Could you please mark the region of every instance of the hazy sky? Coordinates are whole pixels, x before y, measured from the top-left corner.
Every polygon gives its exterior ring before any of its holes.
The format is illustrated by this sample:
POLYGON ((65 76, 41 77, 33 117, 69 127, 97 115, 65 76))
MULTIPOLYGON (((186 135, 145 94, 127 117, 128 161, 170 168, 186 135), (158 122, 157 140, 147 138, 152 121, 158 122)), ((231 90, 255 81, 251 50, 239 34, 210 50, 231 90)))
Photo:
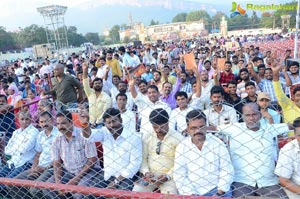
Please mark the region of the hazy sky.
MULTIPOLYGON (((43 17, 37 12, 37 7, 41 7, 51 5, 60 5, 68 7, 65 17, 65 24, 68 26, 76 26, 79 33, 93 32, 97 32, 101 33, 104 29, 116 24, 128 23, 128 16, 130 12, 132 15, 133 21, 140 21, 148 25, 151 19, 157 20, 161 22, 168 22, 179 12, 187 12, 194 10, 204 9, 212 16, 218 9, 228 14, 231 7, 231 0, 1 0, 0 25, 4 27, 9 31, 17 31, 19 27, 23 28, 33 24, 44 25, 43 17)), ((242 4, 249 3, 267 4, 271 1, 263 0, 239 0, 235 1, 242 4)), ((277 3, 292 2, 286 0, 276 0, 271 3, 277 3)))

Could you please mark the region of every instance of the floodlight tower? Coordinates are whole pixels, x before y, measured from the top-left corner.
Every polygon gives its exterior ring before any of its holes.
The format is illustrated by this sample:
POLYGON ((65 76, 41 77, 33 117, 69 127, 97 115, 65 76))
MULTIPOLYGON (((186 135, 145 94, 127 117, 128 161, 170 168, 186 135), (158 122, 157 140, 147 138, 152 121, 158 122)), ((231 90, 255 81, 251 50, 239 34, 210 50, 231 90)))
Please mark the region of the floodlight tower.
POLYGON ((37 8, 37 11, 42 15, 44 19, 45 29, 47 37, 47 42, 50 43, 55 43, 55 48, 57 49, 58 53, 60 49, 64 48, 68 48, 68 43, 67 32, 66 27, 64 23, 64 15, 68 7, 56 5, 48 5, 50 6, 41 7, 37 8))

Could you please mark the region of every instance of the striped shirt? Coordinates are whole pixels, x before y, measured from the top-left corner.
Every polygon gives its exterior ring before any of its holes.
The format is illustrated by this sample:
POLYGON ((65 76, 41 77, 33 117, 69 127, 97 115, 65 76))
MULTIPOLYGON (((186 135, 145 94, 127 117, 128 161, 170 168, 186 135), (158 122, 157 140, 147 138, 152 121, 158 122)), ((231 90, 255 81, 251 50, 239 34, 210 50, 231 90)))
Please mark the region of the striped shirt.
POLYGON ((97 153, 95 143, 89 141, 81 136, 81 129, 79 128, 74 127, 73 130, 72 135, 72 139, 71 141, 67 141, 66 136, 62 135, 57 138, 53 144, 52 151, 52 157, 53 161, 55 161, 62 160, 64 168, 69 172, 75 174, 75 175, 80 172, 87 162, 89 157, 90 158, 97 157, 97 153))

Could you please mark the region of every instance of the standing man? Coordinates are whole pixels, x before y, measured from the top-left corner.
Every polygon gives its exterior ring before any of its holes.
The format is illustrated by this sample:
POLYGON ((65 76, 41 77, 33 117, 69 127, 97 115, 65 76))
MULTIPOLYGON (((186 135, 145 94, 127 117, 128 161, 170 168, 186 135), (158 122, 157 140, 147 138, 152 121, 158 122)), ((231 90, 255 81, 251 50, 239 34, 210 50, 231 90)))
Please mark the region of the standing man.
POLYGON ((143 175, 143 177, 140 181, 135 184, 133 191, 144 192, 151 192, 158 188, 163 194, 177 194, 178 192, 175 183, 173 179, 173 168, 174 164, 175 150, 177 146, 183 138, 180 134, 172 129, 169 129, 169 115, 164 109, 159 108, 154 110, 150 114, 149 119, 152 125, 153 129, 153 136, 151 136, 147 139, 143 141, 143 158, 142 165, 140 171, 143 175))
POLYGON ((60 64, 56 64, 54 67, 54 78, 52 78, 53 90, 45 93, 46 95, 48 94, 55 95, 58 102, 58 109, 62 110, 68 108, 76 108, 77 106, 77 102, 82 102, 83 100, 82 90, 82 86, 80 82, 75 78, 71 76, 64 74, 64 65, 60 64))
MULTIPOLYGON (((26 170, 14 178, 17 179, 22 179, 33 180, 37 182, 44 182, 50 178, 53 174, 52 165, 51 153, 52 145, 55 140, 60 134, 57 127, 53 126, 52 117, 53 116, 47 111, 40 114, 39 121, 40 126, 43 130, 38 134, 35 147, 36 154, 33 163, 32 167, 30 169, 26 170)), ((39 198, 43 197, 42 190, 34 188, 30 188, 30 194, 28 188, 24 187, 12 187, 9 191, 11 197, 16 198, 25 198, 23 199, 39 198)))
POLYGON ((114 58, 113 57, 113 52, 112 50, 108 50, 106 56, 106 61, 107 65, 111 68, 112 74, 112 76, 116 75, 120 77, 121 79, 123 75, 121 69, 119 62, 119 61, 114 58))
POLYGON ((226 61, 225 64, 224 71, 220 73, 219 78, 219 84, 223 86, 227 86, 228 82, 232 80, 234 80, 234 74, 232 72, 232 63, 230 61, 226 61))
MULTIPOLYGON (((81 135, 81 129, 74 127, 71 113, 67 111, 62 111, 57 114, 57 127, 62 135, 57 138, 54 142, 52 146, 52 156, 54 172, 54 176, 53 176, 46 181, 49 182, 58 184, 79 185, 87 185, 88 181, 97 173, 93 169, 96 164, 97 160, 97 152, 96 147, 94 142, 91 142, 85 139, 81 135)), ((58 198, 59 193, 49 190, 43 190, 44 196, 46 198, 52 199, 53 198, 58 198)), ((82 198, 79 194, 72 194, 75 199, 82 198)))
POLYGON ((189 112, 186 117, 187 129, 190 136, 181 142, 176 149, 175 158, 174 172, 173 176, 180 195, 197 195, 206 196, 231 197, 230 187, 233 180, 234 172, 229 153, 224 143, 218 138, 211 134, 207 134, 206 116, 201 110, 196 109, 189 112))
POLYGON ((93 89, 90 88, 89 81, 87 73, 88 73, 88 65, 87 63, 83 63, 82 67, 83 71, 83 87, 89 103, 89 110, 91 126, 92 128, 96 128, 100 127, 103 123, 102 117, 104 112, 113 105, 110 97, 104 92, 102 92, 103 84, 103 80, 100 78, 95 78, 92 82, 93 89))
POLYGON ((243 123, 237 123, 233 125, 226 125, 218 126, 218 129, 223 133, 229 137, 230 148, 229 148, 235 173, 233 185, 233 197, 255 196, 266 197, 272 197, 286 199, 288 199, 283 189, 279 186, 277 177, 274 173, 275 166, 274 155, 274 138, 281 134, 287 133, 292 128, 286 124, 271 124, 260 122, 262 115, 257 104, 255 103, 248 103, 243 106, 243 123))

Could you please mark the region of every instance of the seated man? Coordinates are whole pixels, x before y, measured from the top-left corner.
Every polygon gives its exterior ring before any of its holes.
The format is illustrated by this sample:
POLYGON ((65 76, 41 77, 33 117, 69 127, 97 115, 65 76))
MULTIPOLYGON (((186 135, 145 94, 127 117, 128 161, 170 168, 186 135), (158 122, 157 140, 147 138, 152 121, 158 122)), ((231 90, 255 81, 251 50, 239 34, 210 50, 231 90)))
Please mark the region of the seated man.
POLYGON ((262 115, 257 104, 255 103, 248 103, 243 106, 243 123, 237 123, 229 125, 222 125, 217 128, 229 137, 230 148, 229 148, 235 173, 233 185, 233 197, 255 196, 288 199, 285 193, 279 186, 277 177, 274 173, 275 166, 274 153, 274 138, 281 134, 287 133, 292 127, 286 124, 270 124, 261 122, 262 115))
MULTIPOLYGON (((53 126, 52 119, 52 115, 48 112, 44 112, 40 114, 39 123, 43 130, 38 134, 36 142, 35 151, 37 152, 34 159, 33 164, 31 168, 21 173, 14 178, 19 179, 25 179, 39 181, 43 182, 49 179, 53 174, 53 169, 49 169, 52 167, 51 150, 52 145, 55 140, 60 134, 57 127, 53 126)), ((14 198, 21 198, 26 199, 37 198, 41 198, 44 196, 40 193, 40 189, 31 188, 29 193, 27 187, 11 187, 9 191, 10 196, 14 198)))
MULTIPOLYGON (((97 173, 94 169, 97 162, 97 153, 95 143, 89 141, 85 139, 81 136, 81 129, 75 128, 72 119, 72 114, 67 111, 62 111, 57 114, 57 127, 62 135, 59 136, 54 142, 52 146, 52 156, 54 172, 54 176, 50 177, 47 182, 55 183, 59 184, 59 183, 71 185, 87 185, 88 181, 97 173)), ((54 191, 48 190, 43 190, 44 197, 49 199, 58 198, 62 193, 54 191)), ((74 198, 83 198, 78 194, 72 194, 74 198)))
POLYGON ((300 197, 300 159, 299 155, 300 149, 300 119, 298 116, 298 118, 294 120, 293 125, 295 128, 295 133, 296 139, 286 144, 281 150, 279 154, 279 158, 276 166, 275 173, 275 174, 279 176, 279 181, 281 185, 282 186, 283 186, 285 191, 290 199, 299 199, 300 197))
MULTIPOLYGON (((5 155, 6 155, 11 157, 4 166, 0 167, 0 177, 12 178, 16 176, 20 173, 30 168, 35 155, 35 149, 34 151, 36 139, 39 132, 31 123, 31 116, 29 112, 22 111, 18 113, 18 117, 20 125, 20 128, 13 132, 13 134, 6 147, 5 148, 5 155)), ((5 185, 0 186, 1 192, 5 185)))
MULTIPOLYGON (((90 185, 102 188, 106 188, 126 190, 132 190, 133 186, 133 177, 138 171, 140 167, 142 160, 142 142, 140 137, 136 134, 123 127, 121 115, 119 110, 114 108, 109 108, 104 112, 103 119, 106 126, 99 129, 91 129, 88 125, 88 119, 85 122, 87 125, 84 129, 83 136, 88 138, 89 142, 101 142, 103 147, 103 154, 104 166, 103 170, 99 173, 91 180, 90 185)), ((86 114, 87 119, 89 114, 86 114)))
POLYGON ((224 143, 212 134, 207 134, 206 117, 204 113, 201 110, 197 109, 188 113, 186 117, 187 126, 187 130, 190 136, 181 142, 176 149, 174 168, 174 180, 180 194, 185 195, 191 195, 231 197, 230 187, 233 180, 234 172, 229 153, 224 143))
POLYGON ((169 129, 169 116, 167 112, 163 109, 159 108, 152 111, 150 114, 149 118, 153 128, 153 135, 147 139, 143 141, 143 158, 142 165, 140 171, 143 175, 143 177, 140 181, 135 184, 133 191, 144 192, 151 192, 156 189, 160 189, 161 193, 166 194, 178 194, 177 189, 174 181, 172 176, 173 174, 174 159, 175 155, 175 150, 177 146, 183 138, 179 133, 172 129, 169 129))

